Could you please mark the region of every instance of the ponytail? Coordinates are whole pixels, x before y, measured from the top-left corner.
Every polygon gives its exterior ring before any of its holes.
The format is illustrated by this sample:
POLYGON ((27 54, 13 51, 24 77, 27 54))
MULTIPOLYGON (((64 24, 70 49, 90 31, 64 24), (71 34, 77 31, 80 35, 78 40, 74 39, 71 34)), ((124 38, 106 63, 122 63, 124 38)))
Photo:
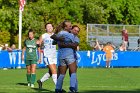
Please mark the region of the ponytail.
POLYGON ((56 34, 60 32, 62 30, 67 26, 66 23, 67 22, 71 22, 67 20, 66 20, 62 22, 56 27, 55 34, 56 34))
POLYGON ((61 22, 56 28, 54 33, 56 34, 60 32, 63 28, 63 22, 61 22))

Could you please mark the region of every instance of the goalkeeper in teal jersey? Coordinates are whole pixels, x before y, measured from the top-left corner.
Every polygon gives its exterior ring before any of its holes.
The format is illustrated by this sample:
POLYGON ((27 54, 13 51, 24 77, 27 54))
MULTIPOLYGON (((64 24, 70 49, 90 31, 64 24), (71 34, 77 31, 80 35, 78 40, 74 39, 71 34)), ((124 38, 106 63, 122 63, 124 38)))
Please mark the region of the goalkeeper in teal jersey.
POLYGON ((36 67, 37 61, 40 62, 41 62, 40 58, 39 57, 40 57, 41 56, 38 57, 37 49, 38 49, 39 55, 40 55, 40 46, 39 48, 40 43, 39 40, 35 39, 34 36, 34 32, 31 28, 28 33, 28 37, 24 42, 24 47, 22 51, 22 60, 24 60, 24 58, 25 58, 25 62, 27 70, 27 76, 26 74, 27 78, 28 86, 31 86, 33 88, 34 87, 34 83, 36 79, 36 73, 35 75, 36 71, 36 67), (25 51, 26 53, 25 57, 24 56, 24 55, 25 51), (39 58, 39 59, 38 61, 38 58, 39 58))

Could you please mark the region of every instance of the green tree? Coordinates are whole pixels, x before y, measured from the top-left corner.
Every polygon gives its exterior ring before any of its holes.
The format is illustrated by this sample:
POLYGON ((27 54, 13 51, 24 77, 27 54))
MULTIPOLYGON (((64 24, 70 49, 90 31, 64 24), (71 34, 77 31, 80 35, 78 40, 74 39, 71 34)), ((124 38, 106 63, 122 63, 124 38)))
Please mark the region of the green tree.
POLYGON ((0 44, 7 44, 8 43, 9 44, 10 37, 10 33, 7 31, 0 31, 0 44))
MULTIPOLYGON (((89 49, 89 47, 85 39, 86 37, 86 25, 87 23, 98 24, 139 24, 140 22, 140 12, 140 0, 25 0, 27 1, 23 12, 22 31, 22 42, 27 37, 27 33, 30 28, 34 29, 36 32, 36 37, 39 37, 44 31, 44 24, 48 22, 50 22, 54 24, 54 26, 56 26, 61 22, 67 19, 71 20, 74 23, 78 23, 78 24, 82 30, 81 31, 79 36, 81 40, 81 45, 80 43, 81 50, 85 50, 89 49)), ((18 34, 19 8, 19 4, 17 0, 0 0, 0 30, 1 32, 10 33, 10 36, 5 38, 10 38, 11 39, 7 39, 9 43, 10 44, 14 44, 12 43, 18 44, 18 34)), ((3 38, 0 38, 2 41, 0 43, 6 43, 6 42, 2 40, 3 38)))

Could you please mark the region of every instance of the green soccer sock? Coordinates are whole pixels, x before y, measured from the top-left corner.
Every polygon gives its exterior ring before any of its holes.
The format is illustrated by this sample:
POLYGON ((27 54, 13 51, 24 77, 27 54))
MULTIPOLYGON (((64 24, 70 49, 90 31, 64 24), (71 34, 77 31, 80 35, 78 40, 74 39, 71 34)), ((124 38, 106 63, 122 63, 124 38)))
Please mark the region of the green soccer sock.
POLYGON ((31 74, 31 84, 34 84, 36 79, 36 74, 31 74))
POLYGON ((26 74, 28 84, 29 83, 31 82, 31 74, 26 74))

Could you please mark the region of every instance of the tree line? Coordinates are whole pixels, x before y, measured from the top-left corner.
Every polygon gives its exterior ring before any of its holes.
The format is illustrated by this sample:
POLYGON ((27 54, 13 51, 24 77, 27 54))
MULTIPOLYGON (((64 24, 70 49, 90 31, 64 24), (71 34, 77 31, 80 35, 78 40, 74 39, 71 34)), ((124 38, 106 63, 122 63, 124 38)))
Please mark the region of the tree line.
MULTIPOLYGON (((22 14, 22 42, 27 37, 27 33, 30 28, 34 29, 36 32, 36 37, 38 37, 43 33, 45 32, 44 24, 49 22, 54 24, 54 28, 55 27, 61 22, 67 19, 71 21, 72 21, 73 24, 77 24, 80 26, 81 30, 79 34, 80 40, 80 49, 83 50, 87 50, 91 47, 87 44, 86 39, 86 25, 87 23, 98 24, 131 24, 135 25, 136 24, 138 25, 140 22, 140 4, 139 6, 140 0, 26 0, 26 4, 24 8, 24 10, 22 14)), ((0 0, 0 44, 2 44, 9 43, 10 45, 14 43, 18 46, 18 31, 19 11, 19 2, 16 0, 0 0)))

